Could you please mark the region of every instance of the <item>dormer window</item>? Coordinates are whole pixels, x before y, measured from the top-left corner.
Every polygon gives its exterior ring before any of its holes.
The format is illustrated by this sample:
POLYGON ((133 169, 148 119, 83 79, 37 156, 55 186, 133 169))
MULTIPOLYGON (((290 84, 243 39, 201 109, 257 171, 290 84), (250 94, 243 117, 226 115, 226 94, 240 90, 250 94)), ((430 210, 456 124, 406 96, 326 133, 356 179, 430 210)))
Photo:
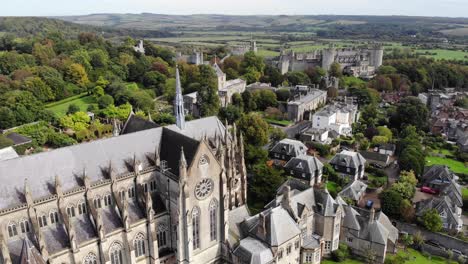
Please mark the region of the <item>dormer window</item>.
POLYGON ((299 162, 297 166, 296 167, 296 168, 300 169, 304 169, 303 168, 302 162, 299 162))

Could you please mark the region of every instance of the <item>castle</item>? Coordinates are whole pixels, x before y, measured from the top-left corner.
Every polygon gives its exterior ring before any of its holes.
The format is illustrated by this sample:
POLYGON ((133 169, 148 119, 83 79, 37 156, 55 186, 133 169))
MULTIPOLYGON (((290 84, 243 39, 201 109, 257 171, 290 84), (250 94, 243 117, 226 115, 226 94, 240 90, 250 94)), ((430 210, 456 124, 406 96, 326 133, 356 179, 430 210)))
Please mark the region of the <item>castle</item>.
POLYGON ((321 67, 326 70, 329 70, 331 65, 335 62, 339 63, 344 71, 357 77, 370 77, 374 75, 377 68, 382 65, 383 57, 383 47, 380 45, 374 44, 376 45, 371 45, 367 48, 341 48, 329 47, 322 50, 318 50, 308 53, 297 53, 293 51, 282 51, 278 63, 278 67, 283 75, 284 74, 290 71, 302 71, 312 67, 321 67))

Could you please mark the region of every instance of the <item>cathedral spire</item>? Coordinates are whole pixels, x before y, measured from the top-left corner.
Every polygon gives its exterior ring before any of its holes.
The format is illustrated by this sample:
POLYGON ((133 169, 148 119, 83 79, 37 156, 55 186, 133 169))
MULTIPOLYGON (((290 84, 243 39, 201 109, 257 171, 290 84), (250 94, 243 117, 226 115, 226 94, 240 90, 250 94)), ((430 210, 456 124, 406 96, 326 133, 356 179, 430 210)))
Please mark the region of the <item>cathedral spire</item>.
POLYGON ((184 102, 183 98, 179 71, 178 66, 176 66, 176 96, 174 102, 174 108, 176 119, 176 124, 181 130, 185 129, 185 117, 184 102))

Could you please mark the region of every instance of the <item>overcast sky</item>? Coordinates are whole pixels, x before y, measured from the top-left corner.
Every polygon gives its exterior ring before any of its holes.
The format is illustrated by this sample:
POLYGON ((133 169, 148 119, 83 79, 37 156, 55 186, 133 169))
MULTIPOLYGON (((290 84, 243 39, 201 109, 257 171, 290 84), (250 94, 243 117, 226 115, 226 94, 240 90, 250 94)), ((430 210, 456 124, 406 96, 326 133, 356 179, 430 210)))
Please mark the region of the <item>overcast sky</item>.
POLYGON ((468 17, 468 0, 223 0, 113 0, 0 0, 0 16, 45 16, 80 15, 98 13, 139 13, 143 12, 165 14, 235 14, 239 15, 258 14, 286 14, 290 15, 311 14, 372 15, 402 15, 435 16, 468 17))

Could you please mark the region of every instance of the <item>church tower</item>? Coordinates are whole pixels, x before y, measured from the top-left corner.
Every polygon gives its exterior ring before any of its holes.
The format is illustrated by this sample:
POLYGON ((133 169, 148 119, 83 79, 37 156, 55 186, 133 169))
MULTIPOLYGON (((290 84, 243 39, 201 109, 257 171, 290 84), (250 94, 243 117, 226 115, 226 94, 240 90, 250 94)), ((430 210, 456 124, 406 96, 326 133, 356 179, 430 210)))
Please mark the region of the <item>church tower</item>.
POLYGON ((179 71, 178 67, 176 67, 176 95, 174 103, 174 110, 176 118, 176 125, 180 128, 178 129, 184 130, 185 128, 185 117, 184 102, 183 98, 179 71))

